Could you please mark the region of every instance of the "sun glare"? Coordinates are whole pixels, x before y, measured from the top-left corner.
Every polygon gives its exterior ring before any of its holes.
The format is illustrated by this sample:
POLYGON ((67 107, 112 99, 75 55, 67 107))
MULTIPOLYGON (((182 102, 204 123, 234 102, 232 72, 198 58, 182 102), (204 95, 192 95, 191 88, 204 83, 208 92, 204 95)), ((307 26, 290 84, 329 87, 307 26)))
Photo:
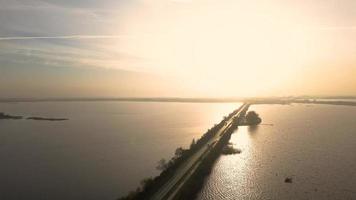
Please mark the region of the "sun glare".
POLYGON ((241 95, 262 95, 268 93, 272 90, 277 93, 284 92, 286 87, 280 87, 288 85, 290 78, 303 70, 311 54, 316 51, 315 47, 308 45, 313 35, 307 32, 300 24, 306 24, 302 17, 272 4, 257 4, 247 1, 237 2, 233 1, 223 4, 209 2, 205 3, 201 1, 193 2, 180 3, 173 4, 169 3, 155 7, 146 5, 125 20, 126 31, 138 37, 123 45, 133 53, 146 58, 142 69, 184 80, 184 84, 206 96, 226 95, 233 93, 241 95), (242 74, 246 76, 238 76, 242 74))

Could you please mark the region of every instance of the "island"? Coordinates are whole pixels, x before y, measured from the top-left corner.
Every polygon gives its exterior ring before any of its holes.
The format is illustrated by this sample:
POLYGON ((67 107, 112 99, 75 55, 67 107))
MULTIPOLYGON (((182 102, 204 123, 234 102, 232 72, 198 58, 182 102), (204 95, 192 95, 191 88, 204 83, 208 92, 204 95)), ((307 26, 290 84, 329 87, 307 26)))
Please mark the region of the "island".
POLYGON ((63 118, 52 118, 38 117, 29 117, 25 119, 30 120, 35 120, 50 121, 62 121, 67 120, 69 119, 63 118))
POLYGON ((262 121, 262 120, 259 116, 255 111, 250 111, 246 114, 245 119, 245 124, 249 126, 252 126, 260 124, 262 121))
POLYGON ((24 118, 21 116, 16 116, 10 115, 0 112, 0 120, 4 119, 8 119, 17 120, 24 118))
MULTIPOLYGON (((32 120, 49 121, 60 121, 69 120, 66 118, 53 118, 41 117, 37 117, 31 116, 33 117, 27 117, 26 120, 32 120)), ((8 119, 17 120, 24 119, 24 117, 22 116, 18 116, 6 114, 2 112, 0 112, 0 120, 8 119)))
POLYGON ((225 147, 224 145, 224 148, 223 148, 221 153, 224 155, 239 154, 242 152, 240 149, 234 148, 233 144, 232 143, 228 143, 225 147))

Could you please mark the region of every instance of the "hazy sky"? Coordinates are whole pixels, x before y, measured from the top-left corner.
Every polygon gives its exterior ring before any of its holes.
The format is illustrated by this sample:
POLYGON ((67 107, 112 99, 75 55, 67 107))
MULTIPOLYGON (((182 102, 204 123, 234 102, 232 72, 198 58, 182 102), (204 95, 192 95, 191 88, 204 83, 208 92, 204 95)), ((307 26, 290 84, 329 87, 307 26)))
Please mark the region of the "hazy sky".
POLYGON ((99 0, 0 0, 0 97, 103 97, 136 96, 222 97, 229 96, 301 95, 356 95, 356 1, 352 0, 99 0))

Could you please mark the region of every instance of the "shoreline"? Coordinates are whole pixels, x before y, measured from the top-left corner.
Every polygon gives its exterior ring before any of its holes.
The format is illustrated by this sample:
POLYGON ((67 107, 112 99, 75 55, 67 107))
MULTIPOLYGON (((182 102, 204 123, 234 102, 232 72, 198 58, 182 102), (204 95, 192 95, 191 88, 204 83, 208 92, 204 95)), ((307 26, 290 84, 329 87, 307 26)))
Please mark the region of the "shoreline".
POLYGON ((257 105, 264 104, 271 104, 286 105, 295 103, 302 104, 318 104, 331 105, 352 106, 356 106, 356 97, 350 97, 340 100, 339 98, 335 98, 333 101, 332 98, 180 98, 172 97, 144 98, 146 97, 128 98, 124 97, 122 98, 0 98, 0 103, 27 103, 50 102, 145 102, 150 103, 148 102, 156 103, 154 102, 163 103, 242 103, 244 102, 257 105))

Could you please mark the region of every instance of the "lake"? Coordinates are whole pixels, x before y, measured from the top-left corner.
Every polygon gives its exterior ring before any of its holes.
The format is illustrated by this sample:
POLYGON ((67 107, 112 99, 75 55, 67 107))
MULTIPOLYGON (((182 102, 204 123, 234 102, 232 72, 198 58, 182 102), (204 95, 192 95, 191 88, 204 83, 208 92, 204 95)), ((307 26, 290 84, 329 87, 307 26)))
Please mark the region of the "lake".
POLYGON ((242 150, 242 154, 228 155, 222 156, 218 159, 198 196, 198 200, 272 199, 356 199, 356 107, 346 106, 291 104, 293 105, 253 105, 250 109, 258 112, 263 120, 262 124, 256 128, 240 127, 232 136, 230 141, 237 148, 242 150), (293 183, 285 183, 285 178, 291 178, 293 183))
POLYGON ((188 147, 193 138, 197 139, 209 128, 221 121, 223 117, 239 107, 241 103, 164 103, 142 102, 29 102, 27 103, 0 103, 0 112, 15 115, 63 118, 70 118, 66 121, 0 120, 0 199, 9 200, 30 199, 43 200, 76 200, 80 199, 91 200, 112 200, 124 195, 137 187, 143 178, 160 174, 155 168, 159 159, 164 158, 169 159, 178 146, 188 147))

